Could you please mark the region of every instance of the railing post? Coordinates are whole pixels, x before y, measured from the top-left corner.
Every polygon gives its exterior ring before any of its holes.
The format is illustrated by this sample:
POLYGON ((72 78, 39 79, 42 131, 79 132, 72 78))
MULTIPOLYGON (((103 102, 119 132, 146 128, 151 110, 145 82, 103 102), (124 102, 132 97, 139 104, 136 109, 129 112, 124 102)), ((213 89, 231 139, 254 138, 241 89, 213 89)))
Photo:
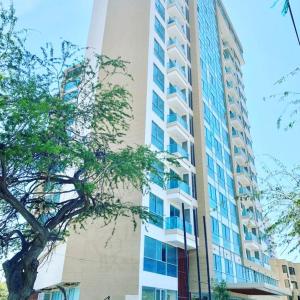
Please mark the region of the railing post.
POLYGON ((193 209, 193 213, 194 229, 194 233, 196 249, 196 256, 197 268, 198 282, 198 286, 199 300, 203 299, 202 298, 201 282, 200 267, 199 255, 198 238, 198 222, 197 209, 193 209))
POLYGON ((212 300, 211 293, 211 283, 209 265, 208 248, 207 234, 206 223, 206 219, 204 215, 203 217, 204 235, 205 241, 206 259, 207 276, 208 286, 208 294, 209 300, 212 300))
POLYGON ((186 231, 185 216, 184 203, 182 203, 182 207, 183 223, 184 239, 184 243, 185 261, 185 265, 186 279, 187 295, 187 299, 190 300, 189 280, 189 274, 188 257, 187 246, 186 231))

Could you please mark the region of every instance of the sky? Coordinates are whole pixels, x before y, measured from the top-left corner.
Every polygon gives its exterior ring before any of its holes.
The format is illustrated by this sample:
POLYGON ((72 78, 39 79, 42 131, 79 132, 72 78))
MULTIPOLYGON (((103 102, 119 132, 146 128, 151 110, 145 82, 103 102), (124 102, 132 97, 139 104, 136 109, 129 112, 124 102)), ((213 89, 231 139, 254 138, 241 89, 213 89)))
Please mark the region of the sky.
MULTIPOLYGON (((280 2, 276 8, 271 8, 273 0, 223 0, 225 6, 243 46, 244 50, 245 65, 243 68, 245 88, 255 156, 259 174, 261 174, 262 165, 270 163, 266 155, 270 155, 280 160, 289 167, 299 163, 300 135, 300 122, 293 128, 287 131, 282 129, 277 130, 276 121, 282 111, 282 107, 273 100, 263 101, 263 98, 283 90, 300 91, 300 76, 293 78, 284 86, 273 86, 276 81, 300 65, 300 47, 297 42, 289 15, 282 17, 280 11, 281 7, 280 2)), ((31 28, 29 47, 35 50, 50 40, 56 47, 62 39, 68 40, 80 46, 85 46, 88 32, 93 0, 14 0, 20 28, 31 28)), ((290 0, 298 27, 300 32, 300 0, 290 0)), ((10 4, 11 0, 1 0, 6 5, 10 4)))

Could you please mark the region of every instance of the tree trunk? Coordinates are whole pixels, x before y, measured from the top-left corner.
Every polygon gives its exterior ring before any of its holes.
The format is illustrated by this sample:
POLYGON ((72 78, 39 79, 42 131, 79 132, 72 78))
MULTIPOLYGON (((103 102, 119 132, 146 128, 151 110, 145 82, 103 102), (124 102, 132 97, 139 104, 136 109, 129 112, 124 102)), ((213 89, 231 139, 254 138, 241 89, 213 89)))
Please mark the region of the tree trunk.
POLYGON ((28 300, 33 292, 33 288, 37 275, 37 271, 39 264, 38 258, 44 249, 46 245, 46 243, 39 240, 34 240, 27 249, 23 249, 19 252, 13 257, 3 263, 3 267, 6 279, 7 288, 9 293, 8 300, 28 300))

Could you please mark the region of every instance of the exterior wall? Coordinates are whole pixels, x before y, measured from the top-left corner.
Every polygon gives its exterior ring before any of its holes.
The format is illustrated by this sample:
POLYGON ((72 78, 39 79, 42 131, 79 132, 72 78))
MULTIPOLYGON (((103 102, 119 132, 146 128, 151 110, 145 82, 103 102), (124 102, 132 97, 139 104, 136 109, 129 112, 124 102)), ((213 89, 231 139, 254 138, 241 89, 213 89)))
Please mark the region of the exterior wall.
POLYGON ((34 288, 37 290, 47 287, 52 286, 54 286, 61 282, 62 282, 63 270, 65 259, 66 248, 66 244, 62 244, 64 245, 58 245, 48 259, 44 260, 42 260, 40 267, 39 265, 37 280, 36 280, 34 288))
POLYGON ((94 1, 91 20, 90 28, 94 28, 91 31, 90 29, 87 41, 87 47, 88 47, 87 51, 86 56, 93 60, 93 53, 96 53, 101 54, 102 52, 103 41, 105 28, 107 10, 108 4, 108 0, 97 0, 99 1, 94 1))
MULTIPOLYGON (((137 299, 139 292, 139 283, 141 243, 141 225, 138 221, 138 227, 134 233, 131 218, 119 218, 115 229, 112 225, 103 228, 101 223, 97 222, 87 225, 86 231, 81 231, 80 234, 73 233, 67 240, 65 255, 61 257, 63 261, 51 260, 51 275, 54 269, 63 267, 62 277, 51 280, 46 268, 40 273, 38 281, 43 283, 38 287, 53 286, 58 284, 71 283, 80 283, 80 300, 94 300, 103 299, 109 295, 112 299, 137 299)), ((145 144, 145 127, 148 72, 148 61, 150 4, 148 0, 134 0, 112 1, 95 1, 88 46, 92 47, 91 51, 102 53, 114 58, 119 57, 130 62, 128 72, 133 76, 134 80, 121 81, 132 94, 132 102, 133 113, 135 117, 124 140, 124 145, 145 144)), ((140 192, 126 190, 126 193, 120 191, 122 198, 135 204, 142 204, 142 196, 140 192)))
POLYGON ((286 293, 291 295, 290 298, 288 296, 284 296, 280 297, 280 299, 285 300, 287 299, 298 300, 300 296, 300 263, 295 263, 282 259, 271 259, 270 262, 271 268, 273 273, 277 276, 279 283, 279 287, 286 291, 286 293), (288 268, 294 268, 295 272, 295 275, 291 274, 290 273, 290 269, 288 268), (283 273, 283 266, 287 266, 287 273, 283 273), (297 284, 297 288, 293 286, 292 282, 296 282, 297 284), (286 286, 286 284, 289 284, 289 287, 286 286))
MULTIPOLYGON (((68 241, 63 282, 80 282, 80 300, 103 299, 108 296, 114 299, 136 298, 139 293, 139 285, 141 234, 141 224, 139 224, 137 230, 133 233, 133 225, 130 219, 122 218, 117 221, 116 229, 112 237, 112 226, 102 229, 98 223, 90 225, 87 230, 79 235, 72 235, 68 241)), ((124 145, 145 144, 145 131, 146 107, 148 72, 148 58, 149 12, 150 8, 149 1, 133 0, 124 0, 122 1, 109 1, 108 3, 103 38, 102 53, 111 57, 120 57, 129 62, 128 71, 133 77, 134 81, 123 82, 132 95, 133 102, 132 104, 134 119, 126 136, 124 145)), ((123 200, 138 204, 142 204, 142 196, 139 192, 125 191, 123 200)), ((91 32, 98 29, 92 27, 100 23, 94 21, 91 28, 91 32)))

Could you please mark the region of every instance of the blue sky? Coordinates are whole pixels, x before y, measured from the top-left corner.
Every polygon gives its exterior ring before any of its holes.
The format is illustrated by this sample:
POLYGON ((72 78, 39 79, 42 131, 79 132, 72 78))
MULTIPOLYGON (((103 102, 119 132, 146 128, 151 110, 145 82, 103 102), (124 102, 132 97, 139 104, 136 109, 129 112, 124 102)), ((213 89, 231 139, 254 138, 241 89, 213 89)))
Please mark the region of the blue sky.
MULTIPOLYGON (((300 75, 292 80, 284 87, 275 87, 274 83, 283 75, 291 71, 300 64, 300 47, 297 42, 289 16, 281 17, 279 4, 276 8, 270 9, 274 0, 223 0, 226 8, 243 45, 246 64, 243 69, 252 135, 258 170, 260 170, 263 163, 268 163, 265 154, 274 156, 289 166, 299 163, 300 140, 299 135, 300 123, 288 131, 276 129, 276 121, 283 108, 275 102, 268 101, 264 102, 263 97, 284 89, 300 91, 299 79, 300 75)), ((49 40, 58 46, 61 38, 68 40, 85 47, 92 7, 92 0, 14 0, 20 27, 32 28, 29 44, 32 49, 36 49, 49 40)), ((295 18, 300 32, 300 0, 290 0, 295 14, 295 18)), ((9 4, 11 0, 4 0, 4 4, 9 4)))

